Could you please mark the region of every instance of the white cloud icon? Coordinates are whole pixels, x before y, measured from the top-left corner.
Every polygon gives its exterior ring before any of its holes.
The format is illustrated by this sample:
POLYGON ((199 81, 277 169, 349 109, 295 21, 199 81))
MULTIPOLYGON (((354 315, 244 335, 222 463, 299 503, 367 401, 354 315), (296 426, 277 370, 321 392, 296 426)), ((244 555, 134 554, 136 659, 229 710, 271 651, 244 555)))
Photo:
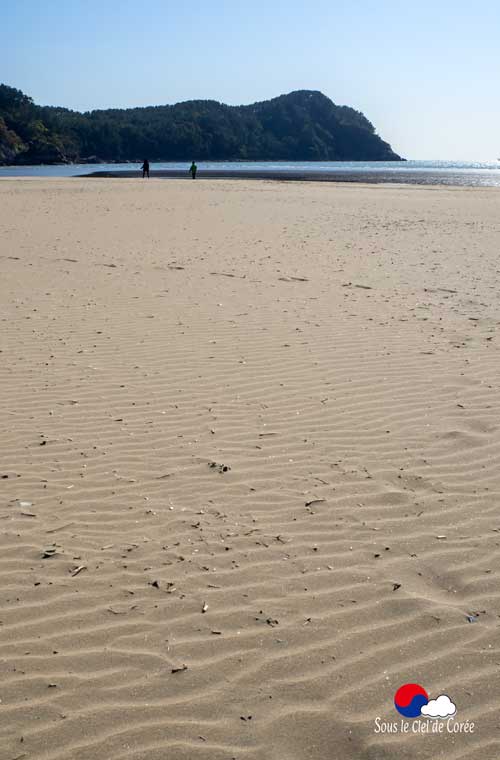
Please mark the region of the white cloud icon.
POLYGON ((423 705, 421 709, 421 714, 431 718, 446 718, 455 715, 456 711, 456 706, 447 695, 443 694, 434 699, 429 700, 427 704, 423 705))

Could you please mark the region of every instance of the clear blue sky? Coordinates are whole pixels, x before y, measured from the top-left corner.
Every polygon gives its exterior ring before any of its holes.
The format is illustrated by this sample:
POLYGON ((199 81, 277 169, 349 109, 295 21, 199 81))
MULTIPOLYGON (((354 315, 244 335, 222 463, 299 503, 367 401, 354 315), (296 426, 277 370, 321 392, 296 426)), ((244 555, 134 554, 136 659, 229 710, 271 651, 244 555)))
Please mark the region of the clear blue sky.
POLYGON ((60 105, 80 110, 170 103, 196 98, 208 98, 232 104, 250 103, 297 89, 319 89, 336 103, 350 105, 364 112, 397 152, 409 158, 491 159, 500 156, 500 0, 287 0, 85 0, 12 0, 1 3, 0 81, 23 90, 41 104, 60 105))

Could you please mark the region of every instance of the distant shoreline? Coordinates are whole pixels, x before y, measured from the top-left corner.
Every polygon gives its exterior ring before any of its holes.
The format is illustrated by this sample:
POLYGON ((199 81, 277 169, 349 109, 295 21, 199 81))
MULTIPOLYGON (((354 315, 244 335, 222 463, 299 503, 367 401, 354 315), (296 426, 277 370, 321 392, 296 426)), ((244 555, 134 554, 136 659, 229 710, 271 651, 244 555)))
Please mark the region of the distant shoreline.
MULTIPOLYGON (((272 170, 267 171, 257 170, 232 170, 198 170, 196 181, 206 179, 231 179, 285 181, 300 182, 323 182, 381 184, 439 185, 465 187, 496 187, 485 181, 484 174, 469 172, 465 174, 457 172, 446 173, 429 171, 415 172, 392 172, 383 170, 370 172, 306 171, 272 170)), ((119 170, 115 171, 99 171, 88 174, 75 175, 80 178, 142 178, 141 172, 137 170, 119 170)), ((187 171, 173 170, 151 170, 150 178, 167 179, 183 179, 192 181, 187 171)))

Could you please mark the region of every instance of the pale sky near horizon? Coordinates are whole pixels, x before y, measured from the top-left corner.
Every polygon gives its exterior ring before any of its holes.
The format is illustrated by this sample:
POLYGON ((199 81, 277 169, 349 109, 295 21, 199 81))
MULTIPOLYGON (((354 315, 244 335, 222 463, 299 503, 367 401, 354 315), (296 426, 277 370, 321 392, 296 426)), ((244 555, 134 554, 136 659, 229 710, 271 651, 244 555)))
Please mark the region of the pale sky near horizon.
POLYGON ((500 156, 500 54, 499 50, 500 10, 499 0, 418 0, 352 0, 346 3, 335 0, 184 0, 51 0, 1 0, 0 82, 19 88, 40 104, 63 106, 78 110, 165 104, 194 99, 212 99, 231 104, 250 103, 299 89, 320 90, 336 103, 360 109, 372 122, 380 136, 405 158, 491 160, 500 156))

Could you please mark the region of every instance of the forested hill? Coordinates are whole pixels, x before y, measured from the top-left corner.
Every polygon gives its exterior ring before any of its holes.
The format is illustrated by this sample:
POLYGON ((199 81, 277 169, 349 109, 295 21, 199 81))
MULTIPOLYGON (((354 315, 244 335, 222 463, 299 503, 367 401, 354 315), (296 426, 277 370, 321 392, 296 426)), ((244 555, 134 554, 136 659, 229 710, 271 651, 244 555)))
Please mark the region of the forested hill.
POLYGON ((206 160, 369 160, 383 161, 400 160, 389 145, 377 135, 373 126, 363 114, 347 106, 338 106, 318 91, 298 91, 266 101, 244 106, 230 106, 209 100, 188 101, 174 105, 124 109, 99 110, 83 113, 57 107, 39 106, 19 90, 0 84, 0 163, 51 163, 85 161, 138 161, 144 159, 169 161, 206 160))

